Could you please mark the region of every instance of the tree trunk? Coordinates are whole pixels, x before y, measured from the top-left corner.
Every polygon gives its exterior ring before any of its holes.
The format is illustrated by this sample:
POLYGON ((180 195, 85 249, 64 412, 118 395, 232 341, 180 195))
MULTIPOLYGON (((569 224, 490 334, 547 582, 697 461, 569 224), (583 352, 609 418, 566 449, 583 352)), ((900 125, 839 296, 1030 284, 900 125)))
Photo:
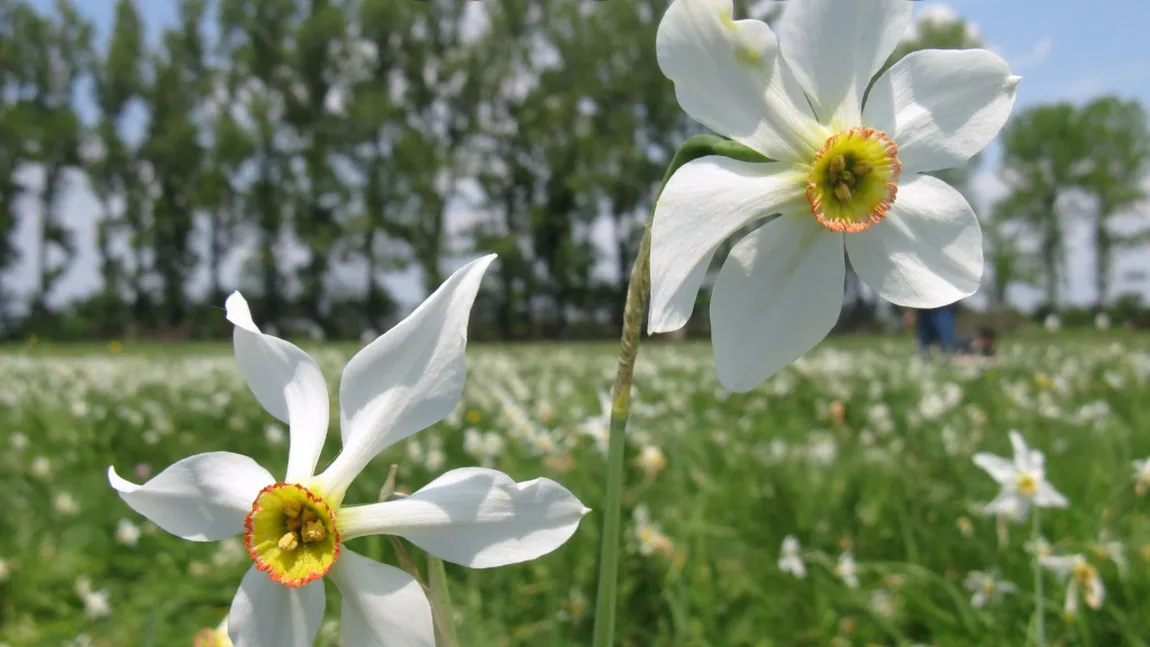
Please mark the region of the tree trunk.
POLYGON ((1112 244, 1109 232, 1105 226, 1106 216, 1105 212, 1100 212, 1095 226, 1094 237, 1096 252, 1095 277, 1097 296, 1096 306, 1100 309, 1105 307, 1109 297, 1109 279, 1111 260, 1112 244))

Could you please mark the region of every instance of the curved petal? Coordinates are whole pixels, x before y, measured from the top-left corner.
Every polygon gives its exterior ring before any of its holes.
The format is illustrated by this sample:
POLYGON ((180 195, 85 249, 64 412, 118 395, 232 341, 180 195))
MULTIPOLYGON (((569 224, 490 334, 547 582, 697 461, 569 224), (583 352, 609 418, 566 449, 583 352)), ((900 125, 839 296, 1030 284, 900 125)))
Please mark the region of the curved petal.
POLYGON ((483 274, 497 255, 492 254, 472 261, 455 272, 431 295, 405 319, 357 353, 345 367, 340 384, 341 432, 345 448, 320 478, 327 491, 341 495, 366 464, 385 448, 432 425, 450 414, 461 399, 465 380, 465 350, 469 317, 483 274))
POLYGON ((899 187, 896 199, 884 220, 864 231, 846 235, 846 250, 852 265, 864 282, 881 297, 899 306, 918 308, 934 308, 951 304, 974 293, 980 286, 983 267, 982 235, 977 217, 962 195, 943 181, 929 176, 918 176, 899 187))
POLYGON ((718 275, 711 297, 712 338, 719 381, 728 389, 738 392, 748 391, 776 372, 798 359, 822 340, 836 323, 842 304, 845 276, 842 237, 823 228, 808 214, 787 214, 767 223, 737 243, 718 275))
POLYGON ((1064 576, 1070 575, 1077 563, 1081 562, 1082 556, 1076 555, 1060 556, 1052 555, 1039 557, 1040 564, 1058 574, 1064 576))
POLYGON ((984 509, 984 513, 990 515, 1012 519, 1016 521, 1020 521, 1026 518, 1029 508, 1029 501, 1013 489, 1003 489, 984 509))
POLYGON ((345 508, 341 512, 341 534, 348 538, 372 534, 386 534, 402 536, 426 551, 444 560, 476 568, 486 568, 531 560, 555 550, 570 538, 588 509, 562 485, 544 478, 518 483, 502 472, 483 468, 463 468, 449 471, 409 497, 393 501, 345 508))
POLYGON ((1035 505, 1042 507, 1046 507, 1063 508, 1068 507, 1069 503, 1068 499, 1047 482, 1042 482, 1039 486, 1034 498, 1035 505))
POLYGON ((290 449, 285 481, 297 482, 313 476, 327 432, 330 404, 326 383, 318 366, 307 353, 285 340, 262 333, 253 321, 247 303, 236 291, 226 301, 226 317, 235 327, 233 338, 236 359, 253 395, 270 414, 289 425, 290 449))
POLYGON ((794 165, 779 163, 747 163, 720 156, 708 156, 687 163, 675 172, 665 186, 656 204, 652 221, 650 269, 651 291, 649 329, 651 333, 668 332, 685 326, 693 310, 698 292, 716 248, 740 228, 763 216, 796 209, 805 199, 806 174, 794 165))
POLYGON ((313 645, 324 616, 325 600, 323 580, 319 579, 298 588, 288 587, 273 581, 253 565, 246 573, 233 600, 228 617, 228 630, 232 643, 242 647, 309 647, 313 645))
POLYGON ((887 133, 896 142, 903 173, 932 171, 960 166, 984 148, 1000 131, 1011 113, 1020 76, 1011 76, 1007 62, 992 52, 980 49, 964 50, 924 50, 908 54, 877 80, 868 97, 863 113, 864 123, 887 133))
POLYGON ((330 573, 341 594, 341 627, 344 643, 350 647, 435 647, 435 635, 431 608, 427 597, 421 586, 412 576, 400 569, 374 561, 344 548, 330 573))
POLYGON ((1001 457, 987 453, 980 452, 973 456, 973 462, 979 467, 985 471, 998 483, 1002 484, 1015 481, 1019 473, 1013 462, 1001 457))
POLYGON ((821 122, 835 125, 836 130, 860 125, 863 94, 872 77, 881 68, 900 41, 910 23, 912 3, 906 0, 805 0, 786 3, 784 12, 777 26, 782 53, 810 98, 821 122))
MULTIPOLYGON (((1036 453, 1030 449, 1022 435, 1017 431, 1013 430, 1008 433, 1009 440, 1011 444, 1014 457, 1014 463, 1019 471, 1030 472, 1034 470, 1033 458, 1036 453)), ((1040 463, 1039 467, 1044 466, 1040 463)), ((1044 464, 1044 456, 1042 462, 1044 464)))
POLYGON ((120 477, 112 466, 108 467, 108 481, 128 505, 167 532, 191 541, 217 541, 243 532, 243 523, 261 489, 275 482, 270 473, 249 457, 227 452, 212 452, 195 455, 176 462, 142 485, 134 484, 120 477))
POLYGON ((674 84, 679 104, 690 116, 714 131, 737 141, 775 160, 797 161, 812 154, 825 138, 813 117, 797 80, 779 55, 776 38, 765 23, 755 20, 733 21, 732 0, 674 0, 659 24, 656 39, 656 53, 661 70, 674 84))

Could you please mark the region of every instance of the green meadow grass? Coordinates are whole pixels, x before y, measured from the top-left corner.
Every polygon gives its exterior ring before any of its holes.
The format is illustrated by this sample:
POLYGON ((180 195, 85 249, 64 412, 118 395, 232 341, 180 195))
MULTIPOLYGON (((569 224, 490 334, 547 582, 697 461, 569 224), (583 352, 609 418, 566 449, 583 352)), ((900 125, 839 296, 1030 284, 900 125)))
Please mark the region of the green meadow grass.
MULTIPOLYGON (((644 345, 640 352, 624 505, 628 529, 622 569, 618 644, 637 647, 874 645, 1013 646, 1026 645, 1034 604, 1030 525, 1006 523, 978 514, 998 488, 970 459, 977 450, 1010 456, 1007 432, 1014 428, 1047 456, 1048 479, 1072 501, 1068 510, 1043 510, 1041 529, 1056 553, 1083 553, 1098 568, 1107 588, 1103 607, 1063 617, 1065 582, 1044 573, 1048 644, 1107 647, 1150 643, 1150 500, 1136 487, 1132 461, 1150 456, 1150 342, 1136 334, 1029 336, 1004 343, 1001 363, 985 368, 919 361, 908 338, 857 337, 828 343, 749 394, 725 394, 716 381, 709 347, 702 343, 644 345), (968 572, 996 570, 1018 590, 978 610, 963 582, 968 572), (799 540, 807 571, 803 580, 779 569, 780 544, 788 533, 799 540), (844 549, 857 561, 858 588, 848 587, 834 569, 844 549)), ((279 476, 287 462, 286 432, 248 394, 226 344, 108 347, 39 344, 4 348, 0 363, 0 645, 189 646, 196 631, 219 623, 249 562, 239 540, 214 544, 185 542, 153 527, 123 503, 105 482, 108 464, 135 481, 191 454, 222 449, 251 455, 279 476), (131 545, 129 522, 141 531, 131 545)), ((348 503, 374 501, 391 463, 399 464, 399 489, 411 492, 449 468, 481 464, 495 467, 522 481, 542 475, 560 481, 593 509, 602 502, 604 460, 591 433, 600 415, 598 393, 611 387, 614 344, 471 346, 467 390, 456 414, 379 456, 348 493, 348 503)), ((592 511, 568 544, 536 562, 483 571, 448 565, 460 637, 470 647, 587 645, 590 641, 600 518, 592 511)), ((333 392, 352 346, 304 345, 318 357, 333 392)), ((396 565, 392 544, 382 537, 350 541, 354 550, 396 565)), ((338 594, 329 583, 328 620, 317 644, 338 645, 338 594)), ((334 422, 321 466, 339 450, 334 422)))

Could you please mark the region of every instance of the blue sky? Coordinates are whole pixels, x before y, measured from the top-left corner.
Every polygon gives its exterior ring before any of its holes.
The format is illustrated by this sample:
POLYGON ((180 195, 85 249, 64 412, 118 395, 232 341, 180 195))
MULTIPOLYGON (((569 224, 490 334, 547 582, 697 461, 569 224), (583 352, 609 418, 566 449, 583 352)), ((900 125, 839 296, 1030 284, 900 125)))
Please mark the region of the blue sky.
MULTIPOLYGON (((1005 57, 1023 80, 1018 91, 1018 107, 1063 100, 1079 103, 1109 92, 1150 106, 1150 68, 1145 58, 1147 30, 1150 25, 1150 0, 1110 0, 1088 4, 1079 0, 954 0, 946 2, 921 1, 918 11, 937 15, 956 14, 974 25, 989 47, 1005 57)), ((96 207, 89 193, 77 188, 65 202, 68 220, 79 232, 80 258, 67 274, 52 301, 64 301, 97 288, 92 236, 96 207)), ((1071 231, 1069 302, 1085 302, 1092 299, 1092 253, 1082 231, 1071 231)), ((172 0, 139 0, 151 43, 157 41, 160 30, 176 21, 176 3, 172 0)), ((1004 191, 992 170, 998 154, 993 144, 982 169, 974 183, 976 208, 982 207, 1004 191)), ((21 248, 27 250, 24 263, 7 277, 26 291, 34 286, 34 241, 31 228, 24 228, 19 236, 21 248)), ((115 0, 78 0, 77 5, 96 25, 101 42, 106 36, 112 23, 115 0)), ((414 276, 399 276, 392 284, 402 302, 413 303, 421 297, 414 276)), ((1013 295, 1021 306, 1033 304, 1036 294, 1023 288, 1013 295)), ((1144 280, 1135 282, 1117 281, 1118 289, 1140 289, 1150 295, 1144 280)), ((35 7, 48 11, 55 0, 30 0, 35 7)), ((1118 265, 1119 274, 1132 268, 1130 258, 1118 265)))

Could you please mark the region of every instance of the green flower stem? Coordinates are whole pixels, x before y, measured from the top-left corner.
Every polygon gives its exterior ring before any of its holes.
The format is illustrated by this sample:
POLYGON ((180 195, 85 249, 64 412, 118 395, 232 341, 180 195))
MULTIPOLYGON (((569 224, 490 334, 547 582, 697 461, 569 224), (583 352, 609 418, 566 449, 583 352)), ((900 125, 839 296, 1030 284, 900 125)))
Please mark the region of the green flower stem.
POLYGON ((447 585, 447 580, 443 561, 428 554, 428 563, 429 595, 432 605, 436 631, 436 641, 437 647, 460 647, 454 624, 455 620, 453 607, 447 585))
POLYGON ((1043 586, 1043 580, 1040 559, 1039 540, 1041 535, 1039 507, 1033 505, 1033 521, 1032 544, 1034 551, 1035 612, 1036 647, 1045 647, 1045 617, 1043 586))
MULTIPOLYGON (((650 288, 650 225, 645 231, 631 274, 625 301, 621 347, 612 395, 609 433, 608 466, 599 577, 594 632, 594 647, 608 647, 614 643, 615 614, 617 609, 617 588, 619 549, 621 530, 621 499, 624 482, 625 433, 629 414, 632 379, 650 288)), ((768 160, 756 152, 737 143, 710 135, 698 135, 687 140, 677 152, 662 181, 660 194, 675 171, 688 162, 709 155, 718 155, 748 162, 764 162, 768 160)))

